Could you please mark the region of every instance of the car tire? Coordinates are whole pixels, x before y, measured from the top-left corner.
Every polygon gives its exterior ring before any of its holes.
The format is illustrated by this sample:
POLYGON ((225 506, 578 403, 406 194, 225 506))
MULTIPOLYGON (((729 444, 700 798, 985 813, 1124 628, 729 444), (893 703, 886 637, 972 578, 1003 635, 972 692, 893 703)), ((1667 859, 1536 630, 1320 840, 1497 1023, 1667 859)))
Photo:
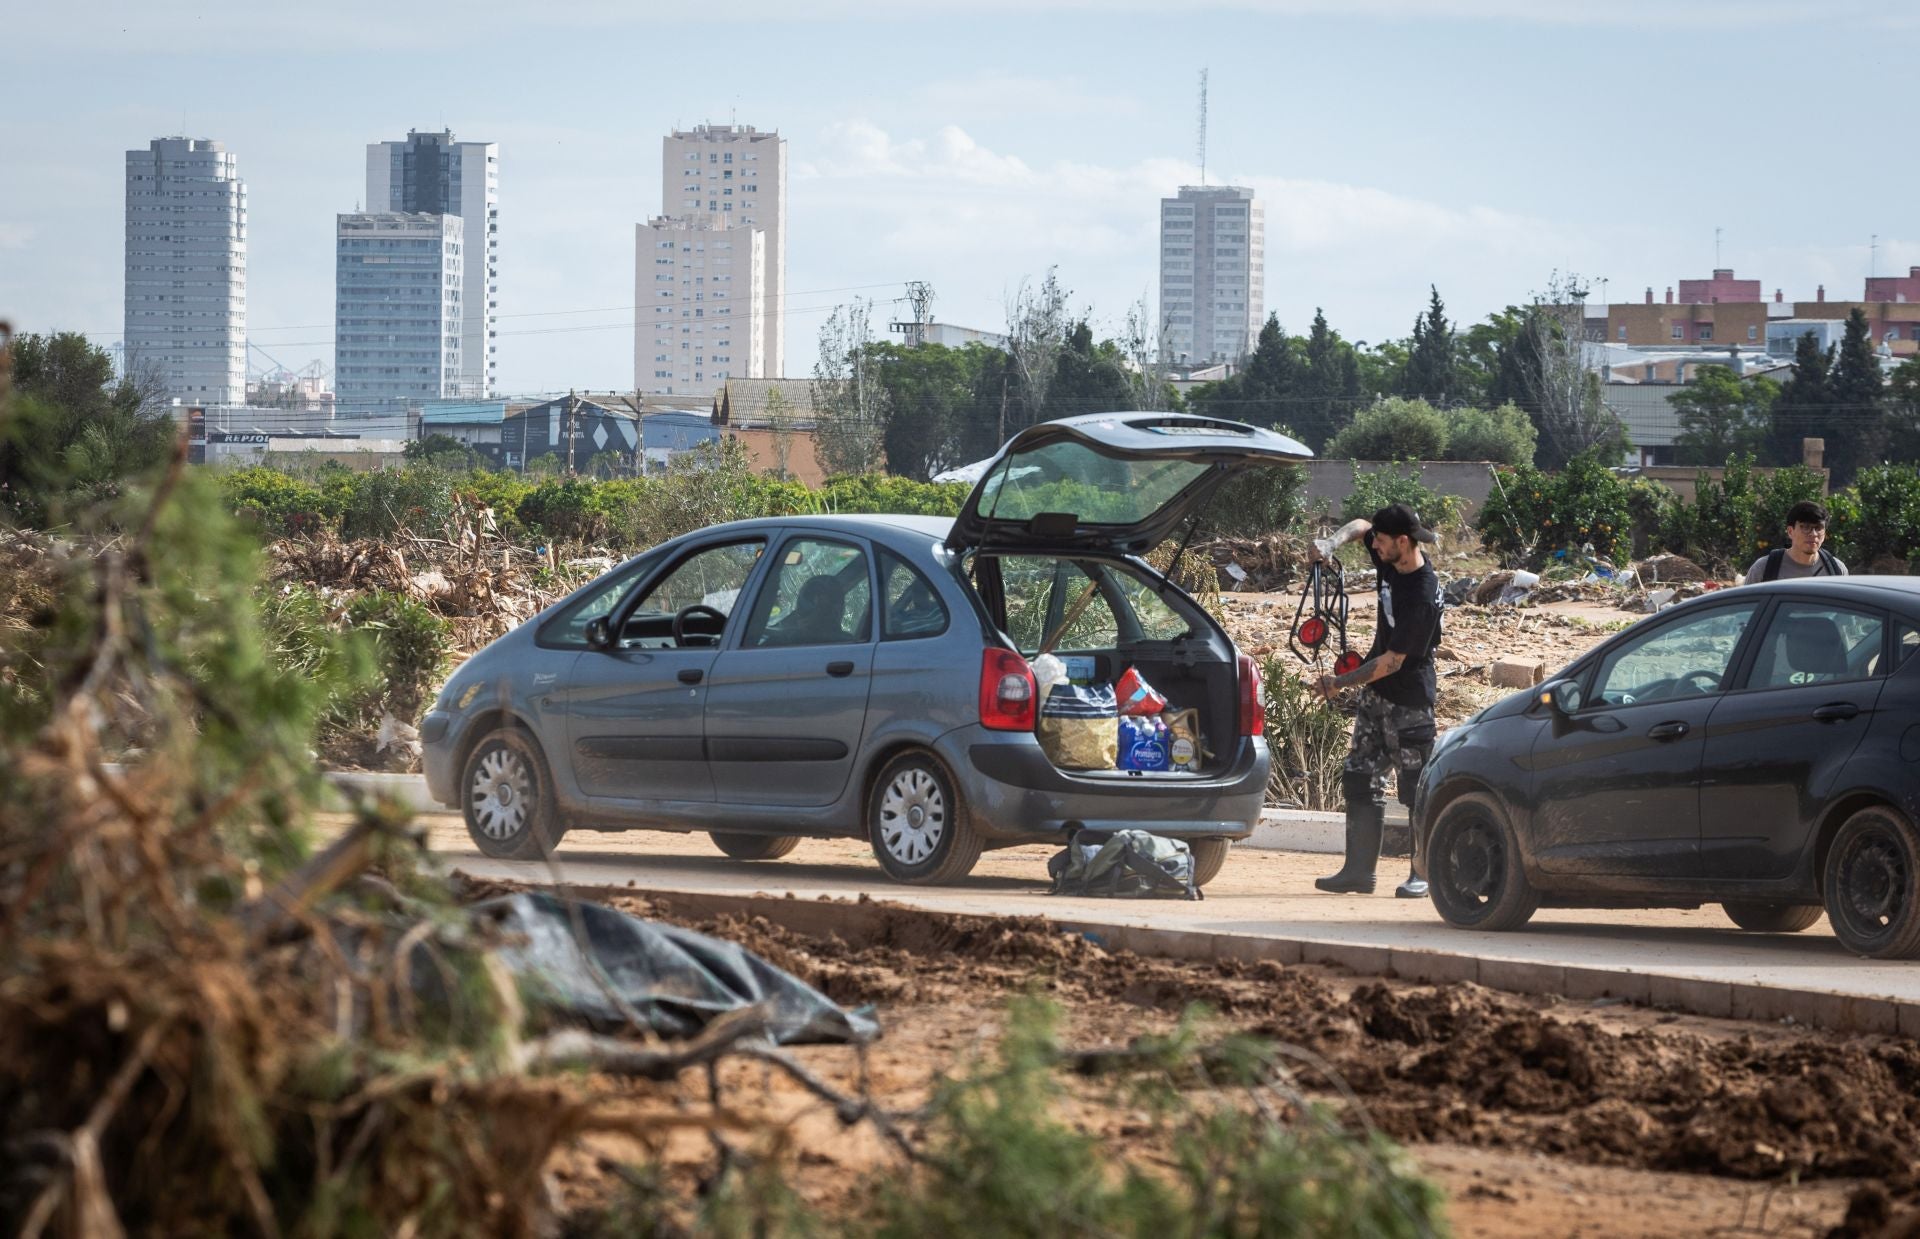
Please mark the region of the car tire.
POLYGON ((712 842, 726 855, 734 860, 753 861, 778 859, 792 853, 802 840, 797 836, 770 836, 717 831, 709 833, 712 842))
POLYGON ((965 806, 945 765, 931 753, 913 750, 890 759, 872 783, 867 802, 867 834, 876 857, 888 875, 900 882, 924 885, 950 884, 963 878, 975 867, 982 850, 982 840, 973 828, 965 806))
POLYGON ((462 812, 470 838, 483 855, 493 859, 518 861, 543 860, 565 835, 565 826, 559 819, 548 768, 530 734, 518 728, 506 726, 488 734, 471 750, 463 767, 461 782, 462 812))
POLYGON ((1840 827, 1828 849, 1822 886, 1827 914, 1835 936, 1850 950, 1862 956, 1885 959, 1902 959, 1920 956, 1920 889, 1915 876, 1920 873, 1920 834, 1905 816, 1886 806, 1873 806, 1856 812, 1840 827))
POLYGON ((1728 917, 1738 928, 1752 932, 1783 933, 1798 932, 1812 926, 1823 914, 1822 905, 1755 901, 1725 901, 1721 906, 1728 917))
POLYGON ((1490 931, 1511 931, 1524 925, 1539 907, 1540 897, 1524 874, 1515 833, 1502 806, 1491 795, 1470 792, 1448 803, 1436 819, 1426 850, 1430 897, 1444 920, 1457 927, 1490 931))
POLYGON ((1188 841, 1194 862, 1193 877, 1196 886, 1204 887, 1220 873, 1227 858, 1230 842, 1224 839, 1193 839, 1188 841))

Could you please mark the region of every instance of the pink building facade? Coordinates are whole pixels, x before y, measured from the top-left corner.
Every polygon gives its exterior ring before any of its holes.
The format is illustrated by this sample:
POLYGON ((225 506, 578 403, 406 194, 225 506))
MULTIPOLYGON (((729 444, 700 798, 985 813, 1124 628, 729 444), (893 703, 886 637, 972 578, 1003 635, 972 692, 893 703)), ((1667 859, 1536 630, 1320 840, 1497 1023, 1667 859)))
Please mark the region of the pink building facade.
POLYGON ((1683 279, 1678 282, 1679 291, 1678 300, 1679 304, 1752 303, 1762 301, 1761 284, 1759 280, 1737 279, 1732 269, 1715 269, 1710 279, 1683 279))
POLYGON ((1906 276, 1869 277, 1866 282, 1865 297, 1866 302, 1901 303, 1920 303, 1920 266, 1912 267, 1906 276))

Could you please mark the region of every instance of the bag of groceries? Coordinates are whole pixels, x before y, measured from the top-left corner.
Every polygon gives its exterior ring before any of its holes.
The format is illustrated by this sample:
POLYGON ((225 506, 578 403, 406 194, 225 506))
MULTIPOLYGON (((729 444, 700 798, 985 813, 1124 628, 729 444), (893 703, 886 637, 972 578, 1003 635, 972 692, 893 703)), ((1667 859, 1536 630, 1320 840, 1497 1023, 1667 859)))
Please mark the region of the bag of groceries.
POLYGON ((1054 765, 1064 769, 1113 769, 1118 751, 1117 708, 1113 689, 1104 685, 1088 686, 1060 683, 1055 685, 1042 702, 1037 733, 1042 747, 1054 765))

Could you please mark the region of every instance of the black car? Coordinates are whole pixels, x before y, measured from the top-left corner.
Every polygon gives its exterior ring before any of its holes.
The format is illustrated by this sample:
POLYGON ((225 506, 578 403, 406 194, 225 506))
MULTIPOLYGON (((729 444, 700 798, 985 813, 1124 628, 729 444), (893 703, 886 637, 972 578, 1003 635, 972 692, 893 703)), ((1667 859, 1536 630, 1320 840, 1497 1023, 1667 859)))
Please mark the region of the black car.
POLYGON ((1717 901, 1741 929, 1785 933, 1809 927, 1825 910, 1837 939, 1857 954, 1885 959, 1920 956, 1920 664, 1920 582, 1910 578, 1848 577, 1792 580, 1710 592, 1646 619, 1581 657, 1548 683, 1493 704, 1442 737, 1422 778, 1416 804, 1416 863, 1444 920, 1466 929, 1505 930, 1523 926, 1537 907, 1695 907, 1717 901))

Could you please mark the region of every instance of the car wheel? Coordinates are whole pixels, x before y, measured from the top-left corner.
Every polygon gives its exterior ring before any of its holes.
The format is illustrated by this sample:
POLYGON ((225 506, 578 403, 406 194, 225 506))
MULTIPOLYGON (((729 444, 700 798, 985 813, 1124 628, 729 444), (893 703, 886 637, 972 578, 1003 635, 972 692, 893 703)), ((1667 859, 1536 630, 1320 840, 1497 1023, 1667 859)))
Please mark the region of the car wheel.
POLYGON ((1489 795, 1471 792, 1449 803, 1439 815, 1426 850, 1430 897, 1445 921, 1458 927, 1494 931, 1515 930, 1526 923, 1539 906, 1539 895, 1524 875, 1515 835, 1500 804, 1489 795))
POLYGON ((468 755, 463 774, 463 816, 471 839, 485 857, 519 861, 543 859, 566 833, 555 807, 547 766, 529 735, 518 728, 502 728, 487 735, 468 755))
POLYGON ((1195 862, 1193 875, 1196 886, 1204 886, 1219 874, 1226 861, 1230 844, 1226 839, 1193 839, 1187 841, 1195 862))
POLYGON ((1862 956, 1893 959, 1920 956, 1920 889, 1916 889, 1916 874, 1920 872, 1920 835, 1906 818, 1888 807, 1874 806, 1857 812, 1840 827, 1827 854, 1823 885, 1826 909, 1833 932, 1848 949, 1862 956))
POLYGON ((711 840, 727 856, 737 860, 750 861, 778 859, 792 853, 801 841, 799 836, 768 836, 716 831, 709 832, 711 840))
POLYGON ((1741 929, 1753 932, 1787 933, 1801 931, 1813 925, 1823 913, 1821 905, 1754 901, 1726 901, 1721 905, 1727 916, 1741 929))
POLYGON ((909 752, 891 759, 881 771, 870 792, 868 806, 868 835, 874 852, 884 870, 896 880, 917 884, 943 884, 957 881, 971 872, 983 848, 945 766, 929 752, 909 752))

